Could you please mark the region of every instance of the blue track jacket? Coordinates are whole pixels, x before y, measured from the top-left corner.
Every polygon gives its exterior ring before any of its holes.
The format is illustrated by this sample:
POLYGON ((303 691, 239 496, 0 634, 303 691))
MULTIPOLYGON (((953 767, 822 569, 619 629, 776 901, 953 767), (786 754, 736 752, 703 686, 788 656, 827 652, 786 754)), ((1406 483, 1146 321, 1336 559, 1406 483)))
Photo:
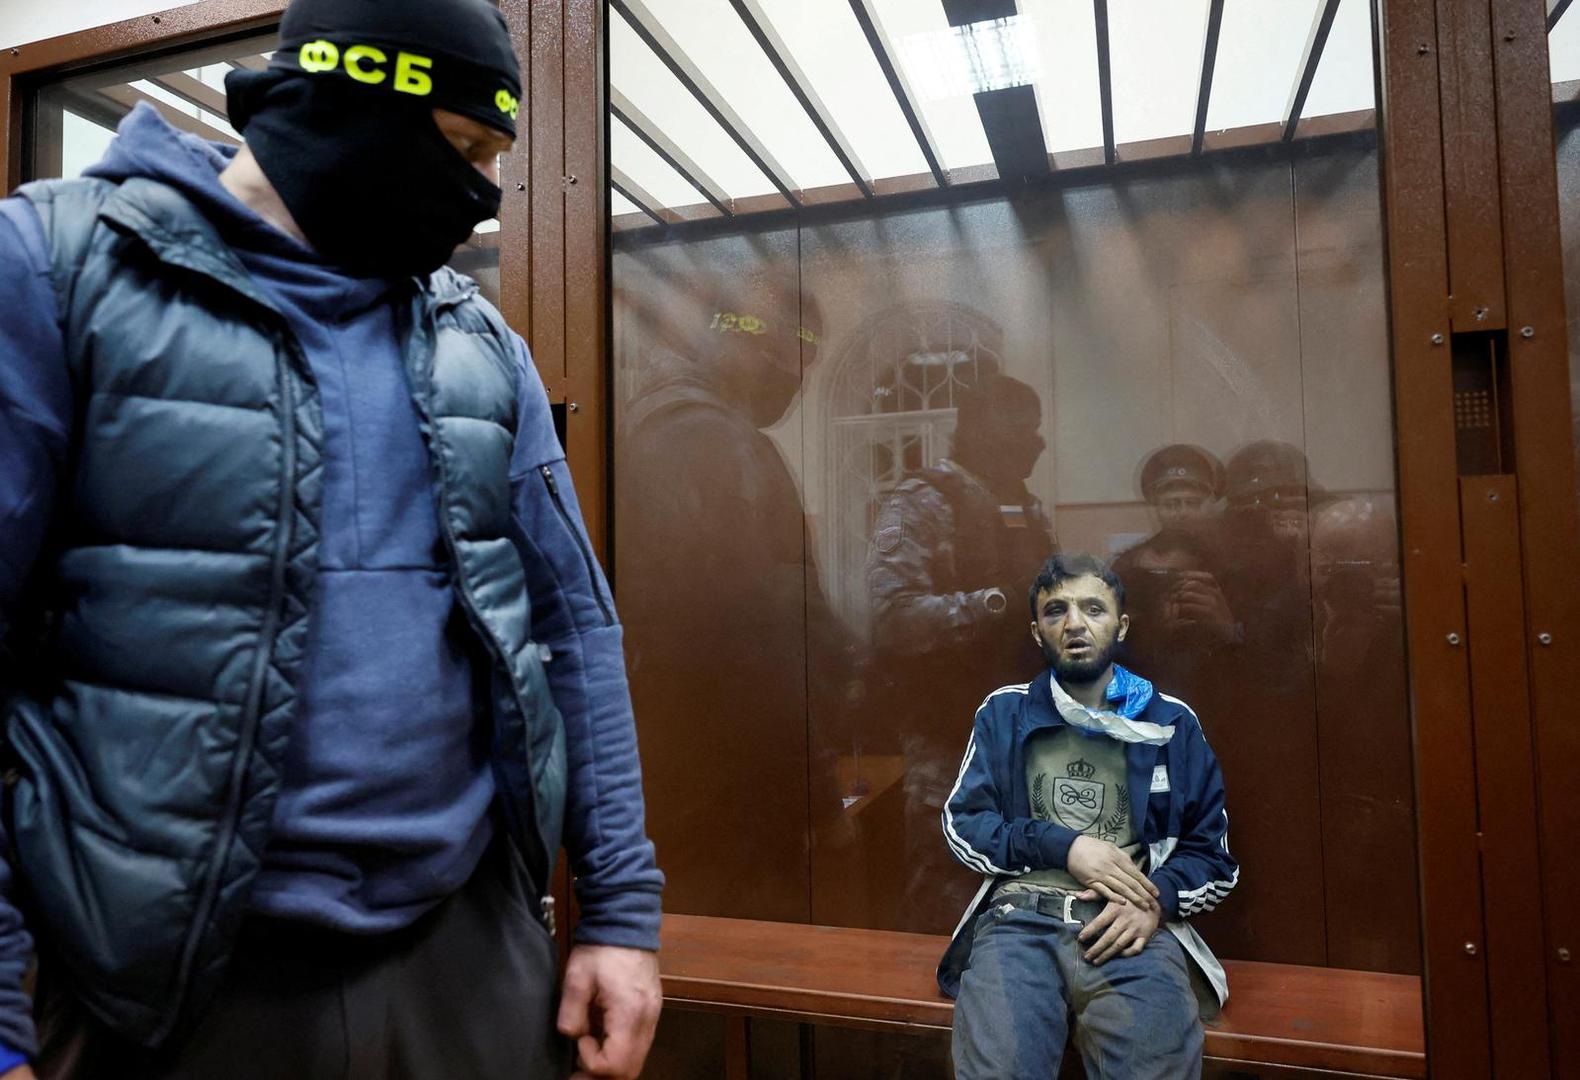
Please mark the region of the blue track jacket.
MULTIPOLYGON (((1228 848, 1224 787, 1219 767, 1194 712, 1181 700, 1156 692, 1148 681, 1119 666, 1107 690, 1114 722, 1166 741, 1164 745, 1133 741, 1126 746, 1132 820, 1143 823, 1140 838, 1150 854, 1150 878, 1157 886, 1168 929, 1176 935, 1221 1006, 1228 998, 1225 972, 1187 918, 1212 910, 1236 885, 1240 871, 1228 848)), ((1064 867, 1068 851, 1078 833, 1057 823, 1031 817, 1023 751, 1032 732, 1067 724, 1065 716, 1076 709, 1079 726, 1090 727, 1092 715, 1054 684, 1050 668, 1030 683, 1006 686, 990 694, 978 710, 959 775, 941 817, 946 840, 958 861, 983 875, 983 885, 957 927, 937 973, 940 989, 953 998, 969 959, 976 916, 984 910, 997 882, 1035 870, 1064 867)))

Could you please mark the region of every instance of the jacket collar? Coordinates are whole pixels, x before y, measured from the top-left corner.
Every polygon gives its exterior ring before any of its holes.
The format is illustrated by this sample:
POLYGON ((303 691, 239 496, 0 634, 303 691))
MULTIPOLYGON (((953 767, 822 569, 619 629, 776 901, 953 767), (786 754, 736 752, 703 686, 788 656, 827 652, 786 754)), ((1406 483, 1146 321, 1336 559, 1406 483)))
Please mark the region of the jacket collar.
POLYGON ((270 311, 278 311, 215 228, 183 195, 164 183, 141 177, 130 177, 119 186, 100 211, 102 219, 140 240, 160 261, 212 278, 270 311))

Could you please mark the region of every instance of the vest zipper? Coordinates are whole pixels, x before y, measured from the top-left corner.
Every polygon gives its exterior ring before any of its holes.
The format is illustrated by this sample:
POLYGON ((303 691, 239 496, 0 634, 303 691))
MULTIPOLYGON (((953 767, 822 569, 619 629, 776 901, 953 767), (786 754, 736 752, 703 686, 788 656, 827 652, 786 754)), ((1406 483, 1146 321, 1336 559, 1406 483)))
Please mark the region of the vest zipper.
POLYGON ((272 557, 269 601, 244 711, 214 854, 181 959, 177 980, 178 996, 158 1035, 162 1039, 180 1017, 190 985, 191 967, 217 897, 219 882, 239 817, 243 786, 255 746, 265 681, 279 630, 290 542, 293 530, 297 459, 294 391, 284 358, 276 358, 282 405, 282 479, 272 557))
POLYGON ((572 536, 583 559, 593 594, 603 617, 605 627, 614 625, 613 613, 598 587, 598 576, 593 556, 580 530, 575 525, 563 501, 557 481, 550 465, 545 465, 539 468, 546 483, 551 499, 563 523, 572 536))

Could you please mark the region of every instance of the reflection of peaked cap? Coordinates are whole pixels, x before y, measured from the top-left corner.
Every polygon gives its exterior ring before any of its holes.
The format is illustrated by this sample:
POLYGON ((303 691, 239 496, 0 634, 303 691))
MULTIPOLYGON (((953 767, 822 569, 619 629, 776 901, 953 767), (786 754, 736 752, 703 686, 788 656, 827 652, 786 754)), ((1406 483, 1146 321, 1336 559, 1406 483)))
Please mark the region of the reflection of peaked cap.
POLYGON ((1189 444, 1172 444, 1156 450, 1143 461, 1140 474, 1140 486, 1143 496, 1149 500, 1155 498, 1163 488, 1177 484, 1197 487, 1213 497, 1221 496, 1224 488, 1224 468, 1215 456, 1201 447, 1189 444))
POLYGON ((1231 502, 1247 502, 1263 491, 1298 489, 1306 491, 1309 481, 1306 458, 1301 450, 1287 443, 1265 440, 1244 446, 1232 456, 1226 466, 1226 480, 1227 496, 1231 502))

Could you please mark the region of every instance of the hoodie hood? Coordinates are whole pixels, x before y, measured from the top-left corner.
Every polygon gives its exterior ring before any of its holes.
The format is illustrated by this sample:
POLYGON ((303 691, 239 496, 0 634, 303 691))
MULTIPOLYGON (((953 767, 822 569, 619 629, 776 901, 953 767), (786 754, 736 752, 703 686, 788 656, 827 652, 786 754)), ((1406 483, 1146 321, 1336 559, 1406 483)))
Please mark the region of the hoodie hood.
POLYGON ((248 250, 273 250, 300 258, 316 260, 316 255, 308 248, 278 230, 238 200, 219 182, 219 175, 237 155, 237 147, 207 141, 172 126, 147 102, 139 104, 123 119, 103 159, 82 174, 119 183, 135 177, 155 180, 175 189, 203 213, 231 245, 248 250))

